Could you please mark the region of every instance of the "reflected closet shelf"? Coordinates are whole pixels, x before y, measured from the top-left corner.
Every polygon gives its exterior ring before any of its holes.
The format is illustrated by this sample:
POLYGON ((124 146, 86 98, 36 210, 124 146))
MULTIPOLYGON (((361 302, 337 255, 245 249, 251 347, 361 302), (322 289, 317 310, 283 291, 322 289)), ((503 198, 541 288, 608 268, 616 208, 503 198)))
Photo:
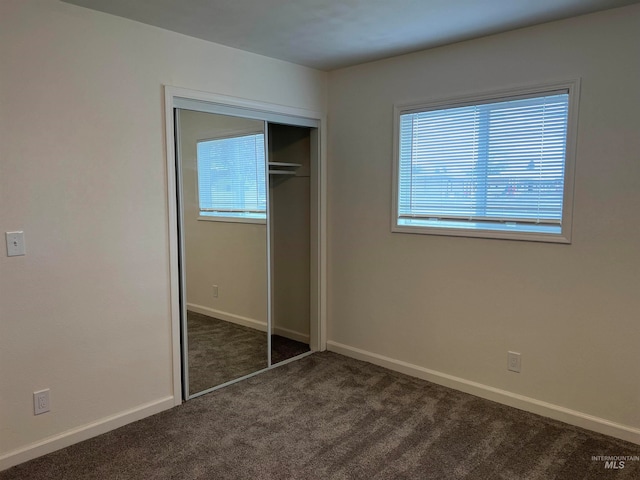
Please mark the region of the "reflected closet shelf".
POLYGON ((269 167, 270 166, 279 167, 301 167, 302 165, 298 163, 277 162, 268 162, 269 167))
POLYGON ((303 165, 297 163, 279 162, 267 162, 270 168, 268 172, 271 175, 296 175, 296 169, 303 165), (275 169, 270 169, 273 167, 275 169))

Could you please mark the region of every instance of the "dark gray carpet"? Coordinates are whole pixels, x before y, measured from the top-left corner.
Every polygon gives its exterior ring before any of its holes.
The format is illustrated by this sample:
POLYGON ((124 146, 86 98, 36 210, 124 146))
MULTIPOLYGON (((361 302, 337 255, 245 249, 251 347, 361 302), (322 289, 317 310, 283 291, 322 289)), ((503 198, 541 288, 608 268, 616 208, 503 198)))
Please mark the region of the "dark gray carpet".
MULTIPOLYGON (((244 376, 267 367, 267 336, 264 332, 190 311, 187 311, 187 324, 189 355, 189 393, 194 394, 224 383, 244 376)), ((276 335, 272 335, 272 363, 277 363, 309 351, 309 345, 276 335)))
POLYGON ((604 462, 591 461, 592 455, 640 455, 640 446, 593 433, 338 355, 326 352, 310 356, 193 400, 181 406, 0 473, 0 480, 140 479, 301 479, 510 479, 640 479, 640 461, 626 463, 623 470, 604 470, 604 462))
POLYGON ((271 335, 271 345, 272 351, 271 358, 272 364, 276 364, 299 355, 310 351, 310 345, 278 335, 271 335))
POLYGON ((194 312, 188 311, 187 316, 189 376, 189 393, 193 394, 262 369, 267 368, 267 338, 266 333, 247 327, 220 320, 194 312))

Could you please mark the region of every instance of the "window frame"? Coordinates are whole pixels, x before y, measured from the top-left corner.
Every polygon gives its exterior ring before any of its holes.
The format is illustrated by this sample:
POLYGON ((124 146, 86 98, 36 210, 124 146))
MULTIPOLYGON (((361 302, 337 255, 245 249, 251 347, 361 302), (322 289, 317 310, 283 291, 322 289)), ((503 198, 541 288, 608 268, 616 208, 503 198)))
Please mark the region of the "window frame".
POLYGON ((197 144, 204 142, 255 135, 264 135, 265 149, 265 181, 266 195, 268 195, 268 176, 267 172, 268 168, 267 136, 264 130, 248 129, 227 131, 217 136, 199 139, 196 140, 196 164, 195 186, 198 216, 196 220, 201 221, 233 223, 260 224, 265 225, 267 220, 267 209, 265 207, 264 218, 238 217, 219 215, 203 215, 200 206, 200 182, 197 152, 197 144))
POLYGON ((430 100, 396 103, 393 108, 393 156, 392 191, 391 232, 430 235, 499 239, 571 244, 574 186, 580 83, 580 78, 570 80, 553 82, 530 86, 509 88, 488 92, 430 100), (561 229, 561 234, 496 230, 492 229, 419 226, 398 225, 400 165, 400 116, 405 114, 452 108, 541 96, 562 92, 568 93, 567 131, 565 155, 563 201, 561 229))

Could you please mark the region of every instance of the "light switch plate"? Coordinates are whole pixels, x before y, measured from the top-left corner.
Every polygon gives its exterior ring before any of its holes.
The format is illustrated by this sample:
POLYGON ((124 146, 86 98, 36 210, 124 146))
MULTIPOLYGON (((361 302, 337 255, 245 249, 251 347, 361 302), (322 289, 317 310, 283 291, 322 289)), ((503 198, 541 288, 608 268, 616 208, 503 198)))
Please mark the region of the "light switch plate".
POLYGON ((6 232, 7 256, 21 256, 26 254, 24 235, 24 231, 16 231, 14 232, 6 232))

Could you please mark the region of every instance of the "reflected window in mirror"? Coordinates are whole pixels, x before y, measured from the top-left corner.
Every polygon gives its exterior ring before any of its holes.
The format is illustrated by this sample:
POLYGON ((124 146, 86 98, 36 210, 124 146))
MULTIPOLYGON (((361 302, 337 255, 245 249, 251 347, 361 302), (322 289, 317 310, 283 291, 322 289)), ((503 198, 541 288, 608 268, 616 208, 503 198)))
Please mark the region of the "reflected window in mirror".
POLYGON ((199 220, 206 220, 257 223, 266 223, 265 142, 263 133, 242 134, 197 141, 197 169, 199 212, 199 220))

